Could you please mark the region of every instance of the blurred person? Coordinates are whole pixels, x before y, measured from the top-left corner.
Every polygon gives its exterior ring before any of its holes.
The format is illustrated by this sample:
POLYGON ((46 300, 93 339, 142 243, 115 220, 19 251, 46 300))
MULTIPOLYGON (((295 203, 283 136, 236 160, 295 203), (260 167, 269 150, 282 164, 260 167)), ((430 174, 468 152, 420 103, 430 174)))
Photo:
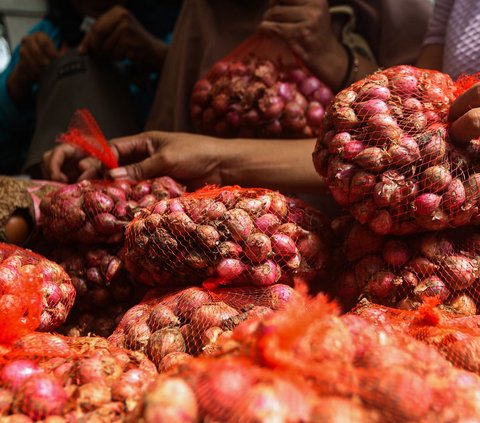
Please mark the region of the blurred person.
MULTIPOLYGON (((166 58, 155 101, 146 126, 149 132, 126 138, 112 140, 112 145, 123 166, 110 172, 111 177, 141 179, 168 174, 192 188, 198 188, 205 183, 236 184, 277 189, 288 192, 321 194, 325 189, 323 181, 314 169, 311 156, 316 139, 292 140, 224 139, 194 134, 189 115, 189 98, 194 84, 217 61, 225 56, 258 29, 269 35, 274 34, 284 39, 315 75, 337 91, 383 66, 416 62, 431 8, 429 0, 409 0, 404 2, 381 0, 374 2, 361 1, 291 0, 265 1, 185 0, 166 58), (399 39, 398 33, 408 27, 413 29, 403 38, 399 39), (364 36, 353 30, 363 28, 364 36)), ((45 177, 60 181, 98 177, 100 168, 95 160, 85 159, 82 152, 66 145, 45 153, 43 163, 45 177)))
POLYGON ((49 0, 47 16, 34 26, 15 49, 8 67, 0 75, 0 174, 20 173, 22 166, 35 177, 40 177, 39 167, 42 153, 53 146, 56 134, 64 131, 75 108, 88 107, 109 136, 119 136, 136 132, 142 127, 153 98, 157 76, 162 67, 166 46, 164 40, 168 41, 179 9, 179 2, 166 1, 162 7, 149 0, 136 1, 120 0, 49 0))

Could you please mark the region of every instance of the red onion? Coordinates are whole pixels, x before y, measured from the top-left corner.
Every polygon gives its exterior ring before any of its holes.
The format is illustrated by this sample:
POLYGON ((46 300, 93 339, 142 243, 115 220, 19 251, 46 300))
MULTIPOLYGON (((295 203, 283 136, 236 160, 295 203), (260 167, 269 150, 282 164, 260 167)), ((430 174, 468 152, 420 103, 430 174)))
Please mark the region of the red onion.
POLYGON ((367 83, 360 88, 358 92, 358 96, 359 100, 364 101, 368 100, 375 99, 386 101, 390 98, 390 91, 387 87, 374 83, 367 83))
POLYGON ((352 176, 350 184, 349 196, 349 200, 352 202, 359 200, 366 196, 372 192, 376 182, 376 178, 373 174, 360 170, 352 176))
POLYGON ((30 360, 26 359, 16 359, 18 360, 11 361, 4 365, 0 372, 0 381, 1 385, 9 389, 16 390, 28 379, 33 375, 43 373, 43 369, 40 368, 38 364, 30 360))
POLYGON ((466 194, 464 186, 460 179, 456 178, 453 178, 450 183, 442 197, 442 203, 444 207, 448 210, 456 210, 464 204, 466 199, 466 194))
POLYGON ((472 297, 466 294, 459 294, 452 299, 449 304, 452 309, 459 314, 467 316, 472 316, 477 314, 477 307, 475 302, 472 297))
POLYGON ((301 82, 300 87, 299 87, 302 94, 307 97, 313 93, 315 91, 320 88, 321 84, 321 83, 317 78, 312 76, 305 79, 301 82))
POLYGON ((416 94, 418 81, 416 77, 412 75, 400 75, 394 76, 391 80, 391 88, 394 94, 402 97, 403 98, 407 98, 411 97, 416 94))
POLYGON ((390 142, 399 140, 402 134, 402 132, 397 123, 390 115, 386 114, 376 114, 367 119, 367 124, 365 128, 365 138, 374 141, 379 145, 384 145, 390 142))
POLYGON ((363 290, 370 278, 376 273, 382 270, 384 266, 384 264, 381 258, 375 255, 369 255, 359 260, 355 267, 355 276, 359 287, 363 290))
POLYGON ((480 275, 477 259, 473 259, 460 254, 445 257, 441 263, 442 275, 450 288, 454 290, 461 290, 470 287, 480 275))
POLYGON ((423 172, 423 186, 426 191, 436 193, 440 192, 446 189, 450 184, 452 180, 451 174, 444 166, 440 166, 436 165, 428 168, 423 172))
POLYGON ((389 163, 390 159, 387 153, 383 149, 376 147, 370 147, 365 149, 354 158, 354 162, 363 168, 368 171, 375 172, 379 172, 385 169, 385 168, 389 163))
POLYGON ((365 119, 378 114, 384 114, 388 113, 389 109, 386 103, 379 99, 373 99, 358 103, 357 102, 356 108, 357 114, 361 119, 365 119))
POLYGON ((414 288, 414 293, 420 300, 426 297, 437 297, 440 301, 442 303, 446 301, 450 294, 449 290, 446 286, 443 280, 436 276, 432 275, 420 281, 418 285, 414 288))
POLYGON ((21 393, 14 400, 13 411, 23 413, 35 420, 39 420, 51 415, 60 415, 67 403, 67 394, 57 379, 50 375, 42 375, 38 374, 31 377, 25 381, 21 387, 21 393))
POLYGON ((369 222, 369 226, 372 231, 378 234, 383 235, 389 234, 391 232, 393 225, 393 220, 391 214, 386 210, 380 210, 374 214, 373 218, 369 222))
POLYGON ((388 153, 390 156, 393 164, 400 167, 409 165, 415 162, 420 159, 420 151, 418 146, 414 139, 408 135, 404 135, 394 144, 389 148, 388 153))
POLYGON ((272 252, 272 247, 270 239, 267 235, 260 233, 252 233, 245 241, 245 246, 244 250, 246 257, 254 263, 258 263, 263 262, 266 258, 270 256, 272 252))
POLYGON ((410 251, 407 244, 401 240, 391 239, 385 245, 383 251, 383 257, 386 263, 391 266, 396 267, 403 266, 409 261, 410 257, 410 251))
POLYGON ((442 198, 441 196, 431 193, 426 193, 420 195, 416 197, 413 203, 413 208, 415 215, 420 216, 428 216, 432 215, 439 206, 441 202, 442 198))
POLYGON ((353 129, 358 126, 359 121, 353 109, 349 107, 342 107, 344 106, 334 109, 332 117, 333 122, 335 126, 338 130, 343 130, 347 131, 353 129))
POLYGON ((281 275, 281 271, 279 267, 276 263, 271 260, 268 260, 263 263, 258 265, 251 268, 251 276, 252 282, 256 285, 263 286, 267 286, 272 285, 280 279, 281 275))
POLYGON ((146 350, 149 358, 159 367, 162 360, 166 355, 172 352, 186 352, 186 341, 183 337, 178 328, 163 328, 152 333, 147 343, 146 350))
MULTIPOLYGON (((362 224, 364 224, 370 221, 378 207, 376 205, 372 199, 365 199, 367 200, 360 201, 350 206, 350 210, 351 214, 356 220, 362 224)), ((337 200, 335 196, 333 197, 337 200)))
POLYGON ((454 253, 454 247, 452 243, 446 236, 439 234, 428 234, 423 237, 421 244, 421 254, 430 260, 434 261, 438 261, 445 257, 454 253))
POLYGON ((383 298, 391 295, 395 293, 396 289, 395 285, 396 275, 390 272, 386 271, 381 271, 376 273, 369 279, 365 288, 366 292, 376 297, 383 298))
POLYGON ((216 268, 216 271, 219 277, 225 280, 229 281, 237 278, 241 276, 246 269, 246 265, 237 259, 227 258, 220 261, 216 268))

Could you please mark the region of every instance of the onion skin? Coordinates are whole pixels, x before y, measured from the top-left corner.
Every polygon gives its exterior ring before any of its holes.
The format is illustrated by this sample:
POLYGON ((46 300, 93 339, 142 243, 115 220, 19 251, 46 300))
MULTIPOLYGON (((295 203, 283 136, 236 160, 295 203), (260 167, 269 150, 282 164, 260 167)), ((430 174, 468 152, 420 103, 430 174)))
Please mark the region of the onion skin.
POLYGON ((442 274, 449 287, 454 290, 462 290, 471 286, 479 276, 478 260, 469 258, 460 254, 445 257, 441 263, 442 269, 442 274))

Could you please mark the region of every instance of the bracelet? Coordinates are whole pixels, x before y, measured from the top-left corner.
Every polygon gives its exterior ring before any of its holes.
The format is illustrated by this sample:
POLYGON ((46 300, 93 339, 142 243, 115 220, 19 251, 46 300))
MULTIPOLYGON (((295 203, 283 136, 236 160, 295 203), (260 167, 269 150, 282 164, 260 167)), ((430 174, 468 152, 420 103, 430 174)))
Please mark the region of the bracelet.
POLYGON ((340 87, 341 90, 346 87, 356 80, 356 77, 359 71, 360 64, 358 56, 354 49, 348 44, 342 44, 347 52, 348 58, 348 63, 346 73, 340 87))

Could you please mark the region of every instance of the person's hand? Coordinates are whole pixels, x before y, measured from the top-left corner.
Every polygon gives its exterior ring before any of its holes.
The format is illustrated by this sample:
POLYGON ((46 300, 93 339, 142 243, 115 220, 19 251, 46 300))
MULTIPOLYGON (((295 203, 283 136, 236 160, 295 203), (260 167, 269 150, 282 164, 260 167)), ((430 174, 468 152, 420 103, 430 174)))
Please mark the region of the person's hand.
POLYGON ((163 62, 163 58, 166 48, 162 41, 158 39, 148 32, 135 18, 128 10, 121 6, 115 6, 107 12, 99 17, 79 45, 78 50, 81 54, 92 53, 100 57, 115 60, 130 59, 135 65, 144 66, 152 70, 159 70, 163 62))
POLYGON ((90 163, 83 160, 86 156, 83 151, 68 144, 60 144, 52 149, 45 152, 42 158, 42 171, 44 179, 67 183, 71 183, 83 178, 85 172, 89 175, 92 173, 90 163))
POLYGON ((169 176, 186 185, 191 189, 199 188, 207 183, 222 184, 222 180, 219 169, 222 147, 226 141, 204 136, 181 133, 176 133, 154 131, 128 137, 115 139, 109 143, 118 159, 121 166, 108 172, 109 176, 115 179, 125 179, 142 180, 162 176, 169 176))
POLYGON ((59 54, 51 38, 46 34, 42 32, 36 32, 22 39, 19 51, 19 60, 9 77, 8 84, 9 93, 16 104, 20 104, 23 99, 27 94, 33 84, 39 81, 42 73, 59 54))
POLYGON ((345 72, 348 60, 347 54, 332 30, 329 9, 327 0, 276 0, 267 10, 259 27, 259 31, 268 35, 274 35, 284 39, 301 60, 318 76, 322 78, 326 83, 334 87, 336 86, 339 73, 341 78, 345 72))
POLYGON ((451 105, 449 113, 449 119, 451 122, 450 131, 450 135, 453 140, 458 143, 467 143, 471 140, 480 137, 480 83, 474 85, 459 96, 451 105))

